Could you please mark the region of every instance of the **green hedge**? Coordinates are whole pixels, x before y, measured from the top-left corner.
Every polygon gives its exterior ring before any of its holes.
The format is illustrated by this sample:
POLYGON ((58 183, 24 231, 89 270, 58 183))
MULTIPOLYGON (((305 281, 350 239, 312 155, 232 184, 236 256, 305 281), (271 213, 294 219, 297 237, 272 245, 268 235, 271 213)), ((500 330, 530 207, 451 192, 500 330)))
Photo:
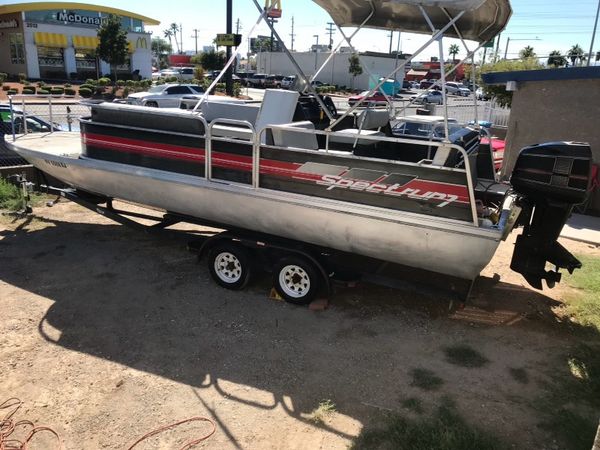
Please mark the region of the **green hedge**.
POLYGON ((15 89, 9 89, 7 92, 8 95, 14 95, 18 94, 18 91, 15 89))
POLYGON ((64 95, 69 95, 71 96, 76 95, 76 91, 74 89, 70 88, 65 88, 64 93, 66 94, 64 95))
POLYGON ((64 94, 64 88, 54 87, 50 89, 50 93, 53 95, 60 95, 64 94))
POLYGON ((22 94, 27 94, 29 95, 34 94, 36 93, 36 89, 32 87, 24 87, 22 91, 22 94))
POLYGON ((45 89, 40 89, 39 91, 38 89, 38 94, 41 95, 48 95, 49 93, 49 91, 45 89))
POLYGON ((79 94, 81 97, 88 98, 92 96, 92 90, 87 88, 80 88, 79 90, 79 94))

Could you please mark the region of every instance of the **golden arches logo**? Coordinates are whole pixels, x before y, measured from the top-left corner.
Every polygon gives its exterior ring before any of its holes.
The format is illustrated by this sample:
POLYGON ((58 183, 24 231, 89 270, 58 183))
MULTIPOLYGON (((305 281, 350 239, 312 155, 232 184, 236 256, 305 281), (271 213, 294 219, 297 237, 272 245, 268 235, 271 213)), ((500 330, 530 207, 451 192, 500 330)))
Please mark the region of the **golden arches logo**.
POLYGON ((136 41, 136 48, 140 48, 147 49, 148 47, 147 39, 143 37, 138 37, 136 41))
POLYGON ((267 11, 267 17, 274 18, 280 18, 282 14, 281 1, 282 0, 265 0, 265 11, 267 11))

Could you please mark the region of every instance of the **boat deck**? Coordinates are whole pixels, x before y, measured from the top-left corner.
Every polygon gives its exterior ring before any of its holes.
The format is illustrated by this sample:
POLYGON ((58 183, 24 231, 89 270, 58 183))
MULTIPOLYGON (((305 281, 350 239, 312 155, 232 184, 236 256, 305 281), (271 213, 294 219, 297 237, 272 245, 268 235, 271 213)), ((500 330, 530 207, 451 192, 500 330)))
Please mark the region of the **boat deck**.
POLYGON ((75 158, 79 158, 82 151, 81 134, 78 132, 56 132, 43 134, 37 133, 32 133, 25 135, 18 135, 16 141, 8 140, 9 144, 19 147, 23 147, 35 151, 42 151, 54 155, 75 158))

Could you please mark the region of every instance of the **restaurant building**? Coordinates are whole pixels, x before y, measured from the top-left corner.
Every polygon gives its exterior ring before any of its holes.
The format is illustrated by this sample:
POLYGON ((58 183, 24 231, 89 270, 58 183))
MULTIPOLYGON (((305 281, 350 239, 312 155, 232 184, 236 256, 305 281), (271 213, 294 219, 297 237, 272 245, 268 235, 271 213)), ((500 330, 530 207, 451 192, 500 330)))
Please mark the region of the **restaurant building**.
POLYGON ((13 76, 23 73, 30 79, 78 79, 83 80, 111 73, 109 64, 96 58, 95 51, 98 43, 97 30, 111 13, 120 17, 123 28, 127 31, 128 45, 128 55, 126 63, 117 67, 117 77, 127 79, 136 74, 143 78, 150 78, 152 70, 151 35, 145 31, 145 25, 159 25, 159 21, 134 13, 114 8, 97 5, 69 2, 37 2, 5 5, 0 5, 0 71, 13 76))

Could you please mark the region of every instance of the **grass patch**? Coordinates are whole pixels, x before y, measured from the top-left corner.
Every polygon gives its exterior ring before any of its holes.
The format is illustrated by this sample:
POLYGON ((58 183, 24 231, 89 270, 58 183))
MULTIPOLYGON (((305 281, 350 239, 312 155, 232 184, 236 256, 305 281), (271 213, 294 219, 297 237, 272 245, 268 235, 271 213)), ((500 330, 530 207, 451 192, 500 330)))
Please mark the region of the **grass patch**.
POLYGON ((418 414, 422 414, 424 411, 421 400, 417 398, 413 397, 405 399, 402 403, 402 406, 407 409, 413 412, 418 414))
MULTIPOLYGON (((1 178, 0 179, 0 210, 18 211, 23 209, 23 197, 21 189, 13 184, 1 178)), ((42 202, 44 198, 43 194, 31 193, 30 196, 30 204, 34 206, 42 202)))
POLYGON ((566 311, 573 321, 583 326, 592 328, 596 333, 600 332, 600 258, 589 256, 578 256, 583 265, 582 269, 576 270, 572 275, 567 278, 567 283, 572 287, 577 291, 568 295, 565 297, 566 311))
POLYGON ((413 379, 411 383, 412 386, 415 386, 423 390, 430 391, 436 390, 440 388, 444 382, 441 378, 437 376, 434 372, 427 369, 419 368, 411 370, 411 375, 413 379))
POLYGON ((390 415, 380 428, 365 428, 353 444, 351 448, 355 450, 369 449, 424 450, 493 450, 507 448, 498 438, 467 423, 456 411, 452 405, 441 405, 431 417, 410 420, 398 415, 390 415))
POLYGON ((509 368, 509 372, 512 377, 518 382, 524 384, 528 384, 529 382, 529 376, 527 372, 524 368, 509 368))
POLYGON ((314 410, 312 412, 309 419, 316 424, 323 423, 327 417, 336 411, 336 407, 334 403, 330 400, 324 400, 319 403, 318 407, 314 410))
POLYGON ((473 368, 481 367, 487 364, 489 360, 476 350, 469 346, 464 344, 460 344, 444 348, 444 351, 446 356, 446 360, 452 364, 464 367, 473 368))

